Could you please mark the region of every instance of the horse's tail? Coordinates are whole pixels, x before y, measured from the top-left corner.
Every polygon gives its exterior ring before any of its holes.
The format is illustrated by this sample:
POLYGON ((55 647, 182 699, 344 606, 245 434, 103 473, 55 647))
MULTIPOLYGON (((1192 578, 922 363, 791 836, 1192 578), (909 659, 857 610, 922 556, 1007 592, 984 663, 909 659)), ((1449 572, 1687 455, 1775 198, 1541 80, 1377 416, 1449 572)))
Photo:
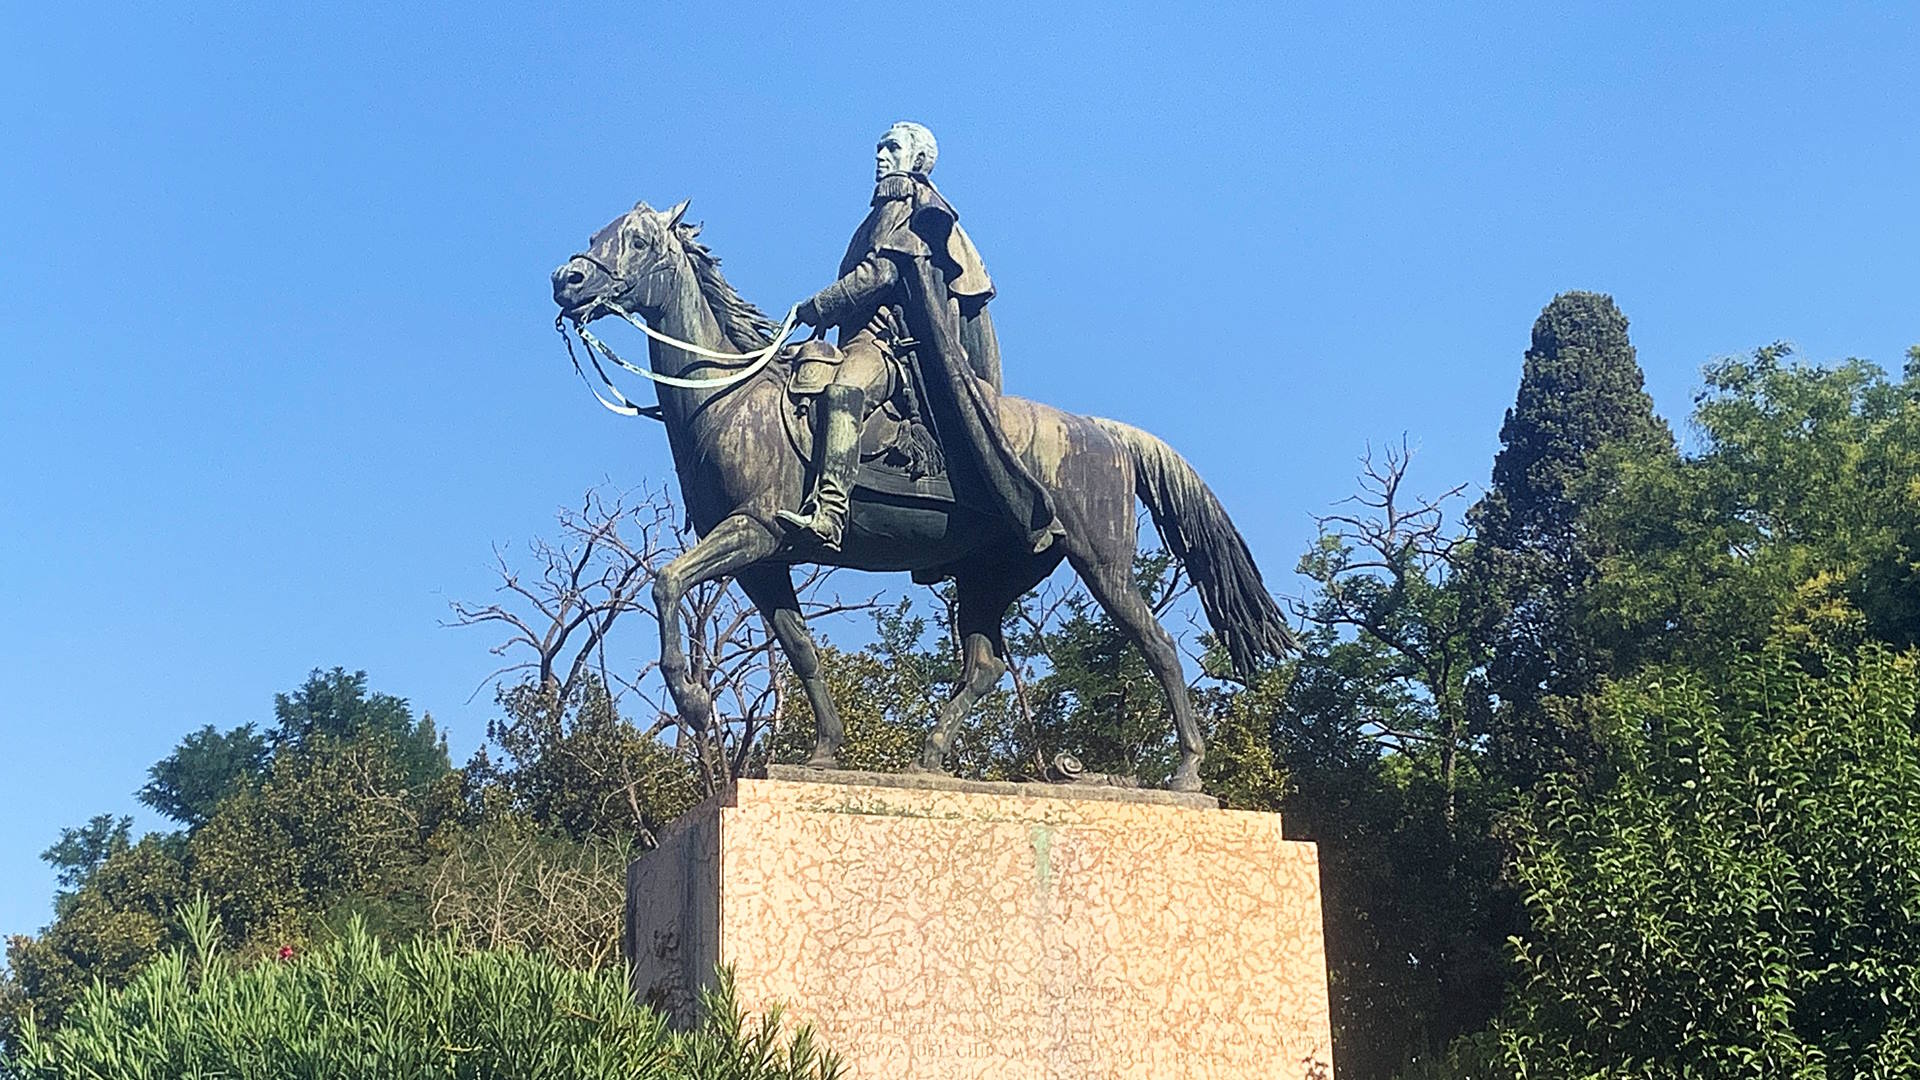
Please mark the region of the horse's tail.
POLYGON ((1137 496, 1147 507, 1167 548, 1183 563, 1200 596, 1202 606, 1238 672, 1249 676, 1262 655, 1278 657, 1297 644, 1277 604, 1268 592, 1244 540, 1218 500, 1187 461, 1158 437, 1126 424, 1095 417, 1095 422, 1120 442, 1133 457, 1137 496))

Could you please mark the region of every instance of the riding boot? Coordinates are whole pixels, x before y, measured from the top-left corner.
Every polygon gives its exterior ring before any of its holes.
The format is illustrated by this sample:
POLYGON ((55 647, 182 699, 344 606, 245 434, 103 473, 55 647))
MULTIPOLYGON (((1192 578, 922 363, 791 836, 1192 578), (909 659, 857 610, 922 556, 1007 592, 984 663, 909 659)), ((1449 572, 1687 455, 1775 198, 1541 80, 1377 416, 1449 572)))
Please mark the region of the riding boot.
POLYGON ((818 423, 815 456, 819 464, 819 475, 813 496, 801 513, 781 510, 778 515, 782 520, 808 531, 828 550, 840 548, 850 510, 853 475, 857 468, 864 408, 864 393, 861 387, 833 384, 823 389, 815 399, 815 404, 822 414, 818 423))

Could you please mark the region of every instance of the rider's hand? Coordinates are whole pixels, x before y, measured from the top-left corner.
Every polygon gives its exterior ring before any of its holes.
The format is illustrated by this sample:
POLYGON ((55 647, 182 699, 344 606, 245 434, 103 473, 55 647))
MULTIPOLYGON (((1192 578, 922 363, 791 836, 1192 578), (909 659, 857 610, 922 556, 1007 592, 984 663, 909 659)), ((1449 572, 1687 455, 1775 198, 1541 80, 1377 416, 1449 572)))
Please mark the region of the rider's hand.
POLYGON ((828 329, 813 299, 809 298, 795 307, 795 323, 808 325, 813 328, 808 340, 817 340, 823 337, 828 329))

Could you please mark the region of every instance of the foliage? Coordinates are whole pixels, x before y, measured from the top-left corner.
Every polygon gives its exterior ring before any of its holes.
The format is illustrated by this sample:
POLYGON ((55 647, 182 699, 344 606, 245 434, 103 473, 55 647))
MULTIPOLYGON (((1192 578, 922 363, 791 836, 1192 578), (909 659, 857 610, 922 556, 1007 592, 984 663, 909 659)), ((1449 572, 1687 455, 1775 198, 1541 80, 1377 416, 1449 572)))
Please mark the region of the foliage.
POLYGON ((191 829, 207 822, 222 799, 259 779, 267 767, 269 741, 248 723, 221 734, 210 724, 185 737, 170 755, 149 768, 149 783, 137 794, 141 802, 191 829))
POLYGON ((189 896, 180 843, 164 837, 149 836, 105 859, 87 881, 63 900, 54 923, 38 936, 15 935, 7 943, 7 960, 13 985, 0 1026, 10 1038, 19 1020, 31 1007, 44 1022, 56 1021, 98 979, 117 985, 175 941, 172 911, 189 896))
POLYGON ((1674 453, 1666 424, 1654 416, 1623 316, 1610 297, 1585 291, 1557 295, 1535 322, 1515 404, 1505 415, 1489 491, 1470 513, 1477 541, 1470 577, 1488 688, 1499 702, 1488 723, 1492 759, 1524 790, 1552 771, 1591 767, 1599 753, 1583 718, 1580 702, 1611 669, 1611 657, 1592 639, 1585 610, 1605 548, 1590 524, 1594 504, 1609 494, 1608 464, 1623 456, 1642 462, 1665 460, 1674 453))
POLYGON ((397 934, 427 927, 421 884, 439 830, 453 823, 460 809, 457 785, 430 719, 416 722, 402 699, 367 691, 365 673, 314 672, 296 692, 275 696, 276 725, 264 740, 245 726, 222 736, 209 727, 191 735, 150 772, 149 800, 191 827, 186 833, 154 834, 129 845, 130 822, 103 816, 64 835, 46 854, 69 887, 56 904, 55 921, 37 936, 16 936, 8 942, 9 989, 0 998, 0 1035, 9 1032, 29 1007, 46 1023, 56 1022, 96 979, 115 987, 175 941, 168 927, 172 908, 197 891, 209 895, 234 944, 253 955, 306 940, 327 922, 356 913, 397 934), (257 766, 255 752, 264 745, 267 761, 257 766))
MULTIPOLYGON (((823 643, 819 648, 821 669, 846 731, 840 762, 846 769, 898 771, 916 764, 936 704, 951 693, 959 666, 949 651, 925 645, 926 620, 912 614, 911 602, 903 599, 895 607, 874 612, 875 640, 862 649, 849 650, 823 643)), ((784 698, 788 708, 767 749, 772 760, 804 761, 814 746, 814 716, 796 678, 789 672, 790 685, 784 698)))
MULTIPOLYGON (((1450 687, 1443 682, 1440 695, 1422 681, 1422 667, 1364 630, 1347 636, 1330 619, 1302 635, 1303 650, 1278 701, 1268 706, 1275 751, 1291 789, 1281 806, 1289 837, 1318 842, 1335 1054, 1344 1077, 1386 1077, 1407 1063, 1432 1057, 1452 1039, 1483 1024, 1497 1010, 1502 983, 1502 944, 1514 926, 1514 902, 1500 881, 1501 853, 1494 829, 1501 792, 1484 777, 1476 750, 1457 728, 1455 744, 1439 739, 1457 719, 1442 714, 1450 687)), ((1379 593, 1377 616, 1415 596, 1439 597, 1422 588, 1379 593)))
MULTIPOLYGON (((1056 753, 1072 753, 1091 771, 1131 776, 1146 784, 1165 783, 1177 755, 1172 719, 1161 686, 1123 630, 1078 587, 1042 589, 1021 599, 1006 615, 1009 677, 977 701, 957 734, 949 764, 961 777, 1028 781, 1039 776, 1056 753)), ((907 600, 874 610, 874 639, 858 651, 823 646, 821 664, 848 733, 841 761, 849 768, 895 770, 915 764, 935 709, 954 692, 962 666, 950 639, 933 630, 952 627, 955 596, 945 586, 931 593, 943 617, 934 624, 907 600)), ((1208 676, 1226 667, 1223 656, 1200 656, 1192 693, 1210 744, 1202 776, 1239 806, 1273 808, 1285 787, 1266 737, 1266 718, 1238 706, 1238 688, 1208 676)), ((1162 550, 1137 555, 1134 582, 1158 618, 1176 616, 1193 590, 1176 561, 1162 550)), ((812 716, 796 687, 785 696, 791 711, 770 745, 773 760, 801 761, 812 747, 812 716)))
POLYGON ((7 1069, 18 1080, 79 1076, 292 1078, 330 1076, 483 1078, 501 1076, 636 1080, 678 1078, 705 1080, 828 1080, 839 1072, 831 1056, 817 1049, 806 1029, 785 1037, 777 1014, 751 1023, 741 1020, 725 983, 705 1000, 706 1021, 691 1033, 673 1034, 658 1015, 635 1003, 620 972, 576 970, 516 951, 473 951, 450 939, 423 939, 389 950, 356 923, 339 937, 287 959, 240 967, 219 950, 216 924, 204 902, 187 914, 189 947, 170 951, 120 991, 94 986, 61 1027, 47 1032, 29 1021, 7 1069))
POLYGON ((1514 1001, 1493 1032, 1460 1049, 1458 1076, 1850 1078, 1908 1076, 1920 1070, 1920 832, 1920 661, 1876 644, 1801 661, 1779 643, 1732 665, 1730 678, 1709 681, 1686 671, 1650 675, 1608 695, 1604 712, 1621 733, 1626 759, 1616 783, 1597 799, 1562 780, 1549 787, 1527 822, 1516 867, 1533 925, 1515 945, 1521 975, 1514 1001))
MULTIPOLYGON (((1356 512, 1321 516, 1317 544, 1301 559, 1297 570, 1317 587, 1314 599, 1295 605, 1304 620, 1318 631, 1308 652, 1319 669, 1345 683, 1344 692, 1358 695, 1349 731, 1417 768, 1431 770, 1445 795, 1443 810, 1450 817, 1463 767, 1470 767, 1470 729, 1479 712, 1474 697, 1485 697, 1471 680, 1476 659, 1462 567, 1472 550, 1470 537, 1448 527, 1445 504, 1463 490, 1459 486, 1435 498, 1410 498, 1402 491, 1412 458, 1404 445, 1376 460, 1370 452, 1363 458, 1356 512)), ((1315 688, 1316 671, 1308 674, 1302 690, 1315 688)))
POLYGON ((1453 1038, 1481 1027, 1498 1009, 1507 965, 1502 946, 1515 921, 1514 900, 1501 882, 1501 848, 1493 840, 1492 799, 1477 776, 1455 791, 1452 821, 1444 812, 1447 794, 1431 773, 1351 740, 1293 736, 1324 718, 1294 713, 1282 733, 1289 748, 1281 759, 1294 791, 1282 807, 1289 836, 1319 843, 1323 919, 1329 966, 1329 994, 1335 1053, 1342 1077, 1388 1077, 1405 1065, 1435 1058, 1453 1038))
POLYGON ((368 693, 366 672, 349 673, 337 666, 330 671, 313 670, 302 686, 291 693, 275 694, 275 722, 266 735, 276 757, 288 751, 307 752, 327 744, 359 743, 382 746, 393 759, 407 787, 420 787, 445 774, 450 768, 444 737, 438 734, 429 715, 415 721, 406 700, 381 692, 368 693))
POLYGON ((1595 628, 1614 652, 1633 665, 1677 661, 1716 671, 1772 635, 1797 640, 1920 642, 1920 351, 1914 352, 1901 382, 1862 360, 1829 367, 1792 365, 1788 348, 1777 345, 1709 366, 1694 418, 1704 446, 1688 460, 1623 461, 1619 496, 1606 503, 1598 522, 1612 550, 1596 588, 1595 628))
POLYGON ((605 684, 589 671, 562 698, 559 685, 522 684, 502 689, 497 699, 504 715, 488 723, 488 737, 496 754, 483 747, 467 765, 464 776, 473 813, 484 820, 506 811, 521 816, 543 828, 578 840, 607 836, 650 847, 659 830, 708 794, 707 774, 690 755, 659 740, 660 727, 643 731, 623 717, 605 684))
POLYGON ((63 829, 59 840, 41 854, 41 858, 54 868, 61 890, 56 896, 56 909, 68 901, 76 890, 85 885, 111 857, 126 851, 130 846, 131 817, 102 814, 95 816, 84 827, 63 829))
MULTIPOLYGON (((1246 683, 1222 683, 1203 688, 1194 702, 1201 715, 1209 749, 1202 767, 1203 790, 1219 798, 1223 806, 1234 809, 1278 811, 1294 790, 1289 773, 1274 745, 1272 734, 1274 704, 1281 700, 1291 674, 1291 665, 1269 664, 1246 683)), ((1209 654, 1209 668, 1225 667, 1225 657, 1209 654)))
MULTIPOLYGON (((579 508, 560 511, 558 539, 536 539, 530 546, 532 572, 524 572, 498 556, 501 600, 488 604, 454 603, 455 625, 504 630, 507 635, 491 651, 510 660, 494 676, 518 676, 518 682, 498 685, 497 698, 505 714, 490 726, 489 736, 511 759, 503 770, 478 756, 468 769, 488 782, 556 754, 556 769, 543 770, 539 802, 571 805, 566 823, 552 822, 549 809, 522 808, 577 835, 614 828, 639 832, 644 843, 665 819, 646 805, 657 801, 677 815, 679 785, 667 756, 682 759, 699 798, 711 795, 765 760, 767 738, 784 719, 790 682, 765 622, 740 589, 724 578, 690 588, 678 612, 656 611, 652 588, 667 565, 688 551, 695 539, 673 500, 661 489, 630 495, 589 491, 579 508), (617 625, 628 625, 637 614, 657 633, 663 621, 685 634, 690 679, 715 705, 715 721, 698 727, 682 721, 653 660, 629 669, 608 660, 607 643, 617 625), (673 793, 660 801, 643 793, 656 785, 673 793), (575 794, 566 785, 581 780, 589 786, 575 794)), ((814 598, 830 571, 814 566, 794 585, 808 619, 871 607, 871 603, 814 598)))
MULTIPOLYGON (((307 752, 284 750, 274 758, 268 778, 256 789, 243 789, 222 802, 211 819, 187 840, 192 884, 209 895, 233 940, 267 948, 305 938, 314 916, 324 916, 333 905, 354 897, 405 902, 418 895, 415 878, 427 859, 427 841, 437 824, 457 810, 453 791, 443 784, 437 791, 438 801, 411 787, 410 763, 383 740, 367 739, 345 743, 319 743, 307 752)), ((391 912, 386 903, 375 905, 402 926, 419 927, 420 915, 391 912)))
POLYGON ((1474 535, 1449 517, 1448 504, 1464 487, 1423 498, 1408 491, 1411 454, 1403 443, 1363 457, 1359 491, 1341 512, 1319 517, 1320 537, 1298 565, 1315 590, 1294 605, 1308 626, 1284 693, 1270 710, 1273 743, 1292 788, 1283 805, 1289 835, 1319 842, 1335 1055, 1345 1076, 1382 1077, 1437 1057, 1454 1038, 1482 1026, 1498 1009, 1503 981, 1505 940, 1515 927, 1518 904, 1501 878, 1500 810, 1513 796, 1487 769, 1483 736, 1490 712, 1481 670, 1474 535))
MULTIPOLYGON (((1008 642, 1016 652, 1045 659, 1045 675, 1030 682, 1031 745, 1026 756, 1043 762, 1062 750, 1076 755, 1089 770, 1138 777, 1144 784, 1161 785, 1170 777, 1179 758, 1172 719, 1161 684, 1125 631, 1077 587, 1050 605, 1042 598, 1008 642)), ((1135 556, 1133 582, 1156 619, 1166 620, 1193 589, 1181 565, 1165 550, 1150 550, 1135 556)))

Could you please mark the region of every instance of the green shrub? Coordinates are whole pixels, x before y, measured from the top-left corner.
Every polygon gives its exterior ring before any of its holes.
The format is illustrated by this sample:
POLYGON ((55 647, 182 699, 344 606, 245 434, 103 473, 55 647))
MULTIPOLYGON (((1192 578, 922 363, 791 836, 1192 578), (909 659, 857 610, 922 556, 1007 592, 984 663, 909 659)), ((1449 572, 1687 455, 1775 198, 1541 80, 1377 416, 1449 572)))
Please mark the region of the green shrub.
POLYGON ((92 1077, 132 1080, 294 1080, 298 1078, 541 1078, 545 1080, 833 1080, 840 1068, 805 1029, 784 1037, 778 1012, 751 1024, 738 1016, 728 979, 704 1001, 707 1019, 696 1031, 675 1034, 658 1015, 633 1001, 618 970, 574 970, 527 953, 470 951, 451 938, 427 938, 387 950, 359 924, 306 955, 241 968, 218 951, 216 923, 202 901, 185 915, 190 948, 164 954, 118 991, 96 984, 52 1031, 42 1031, 28 1019, 2 1072, 15 1080, 92 1077))
POLYGON ((1618 689, 1605 710, 1622 731, 1625 760, 1617 783, 1595 797, 1566 784, 1550 790, 1523 831, 1515 870, 1527 903, 1532 929, 1516 946, 1520 978, 1506 1014, 1493 1030, 1455 1047, 1448 1075, 1463 1078, 1742 1078, 1757 1080, 1883 1080, 1920 1073, 1920 657, 1869 645, 1852 654, 1795 657, 1780 646, 1742 661, 1724 684, 1685 674, 1618 689))

